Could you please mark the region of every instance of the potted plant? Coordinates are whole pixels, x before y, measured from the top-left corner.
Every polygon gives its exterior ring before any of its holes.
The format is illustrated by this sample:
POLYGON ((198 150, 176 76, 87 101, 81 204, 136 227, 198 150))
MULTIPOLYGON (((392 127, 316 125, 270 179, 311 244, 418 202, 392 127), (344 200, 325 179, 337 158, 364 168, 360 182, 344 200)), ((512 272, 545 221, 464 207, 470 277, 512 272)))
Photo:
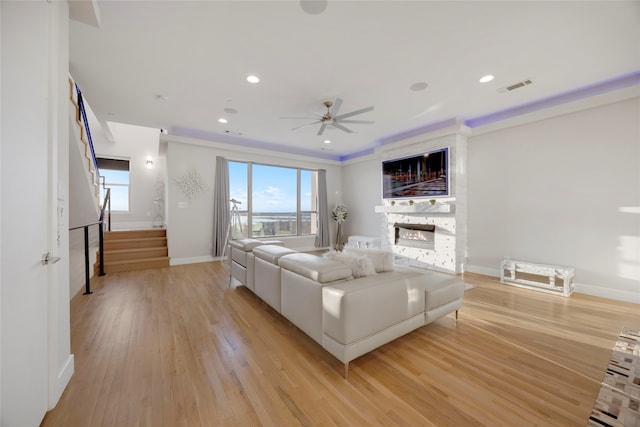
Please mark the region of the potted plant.
POLYGON ((342 234, 342 225, 348 217, 348 210, 344 204, 338 204, 332 211, 332 216, 333 220, 337 222, 337 230, 336 241, 334 247, 335 251, 342 251, 344 244, 344 240, 342 234))

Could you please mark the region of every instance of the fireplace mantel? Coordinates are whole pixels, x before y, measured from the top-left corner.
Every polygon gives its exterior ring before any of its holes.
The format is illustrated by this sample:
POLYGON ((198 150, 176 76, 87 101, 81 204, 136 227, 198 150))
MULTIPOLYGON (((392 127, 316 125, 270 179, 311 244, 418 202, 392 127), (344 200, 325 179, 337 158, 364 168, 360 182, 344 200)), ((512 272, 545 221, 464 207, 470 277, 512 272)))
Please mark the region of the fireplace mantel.
POLYGON ((383 205, 375 206, 375 213, 398 213, 402 214, 421 213, 453 213, 455 206, 448 203, 436 203, 432 205, 429 203, 415 203, 412 205, 407 204, 383 205))

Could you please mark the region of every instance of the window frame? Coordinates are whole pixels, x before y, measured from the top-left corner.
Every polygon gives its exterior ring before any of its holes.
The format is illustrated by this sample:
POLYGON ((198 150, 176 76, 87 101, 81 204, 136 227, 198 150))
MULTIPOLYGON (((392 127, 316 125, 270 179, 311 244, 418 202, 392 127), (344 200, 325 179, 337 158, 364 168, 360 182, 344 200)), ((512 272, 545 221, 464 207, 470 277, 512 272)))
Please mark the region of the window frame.
MULTIPOLYGON (((245 161, 233 160, 229 160, 229 163, 246 164, 247 176, 247 180, 246 209, 243 209, 241 204, 238 210, 240 219, 246 218, 246 234, 243 230, 244 237, 254 238, 253 231, 253 219, 254 215, 253 202, 253 166, 269 167, 286 169, 290 169, 296 171, 296 192, 295 233, 288 234, 260 235, 254 237, 288 237, 311 236, 317 235, 317 223, 311 225, 311 233, 302 233, 303 215, 310 214, 312 219, 314 214, 316 219, 318 214, 317 206, 318 204, 317 195, 317 175, 318 171, 314 169, 245 161), (302 189, 301 187, 303 170, 316 174, 311 176, 312 188, 311 203, 311 210, 302 210, 302 189)), ((230 180, 229 185, 231 188, 231 174, 229 178, 230 180)))
POLYGON ((102 159, 107 162, 111 161, 120 162, 127 162, 128 184, 116 183, 110 183, 106 182, 106 178, 102 175, 101 171, 105 170, 118 171, 123 171, 126 169, 121 169, 105 167, 101 167, 98 165, 98 172, 100 176, 104 181, 101 180, 100 185, 100 194, 101 200, 98 201, 101 205, 104 201, 104 196, 106 193, 106 188, 117 187, 127 187, 127 210, 118 210, 113 208, 113 205, 110 201, 110 208, 112 213, 131 213, 131 183, 132 163, 130 158, 114 157, 115 156, 96 155, 96 164, 100 163, 102 159), (103 194, 103 190, 105 190, 103 194))

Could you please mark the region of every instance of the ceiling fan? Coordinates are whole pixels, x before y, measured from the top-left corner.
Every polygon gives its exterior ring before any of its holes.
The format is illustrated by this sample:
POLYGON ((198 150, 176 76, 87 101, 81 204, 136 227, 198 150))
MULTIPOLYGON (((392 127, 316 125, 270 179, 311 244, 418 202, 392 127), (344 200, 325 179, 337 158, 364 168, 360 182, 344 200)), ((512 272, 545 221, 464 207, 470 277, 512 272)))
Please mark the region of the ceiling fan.
MULTIPOLYGON (((339 97, 334 102, 330 101, 326 101, 322 104, 328 109, 325 114, 316 113, 319 117, 318 119, 310 123, 293 128, 292 131, 317 124, 321 125, 316 135, 322 135, 322 134, 328 126, 332 126, 345 132, 349 133, 353 133, 353 131, 342 124, 370 124, 374 123, 373 121, 357 120, 351 120, 347 118, 374 110, 373 106, 368 107, 347 113, 341 114, 337 114, 343 101, 339 97)), ((284 119, 307 119, 312 120, 315 118, 287 117, 281 117, 284 119)))

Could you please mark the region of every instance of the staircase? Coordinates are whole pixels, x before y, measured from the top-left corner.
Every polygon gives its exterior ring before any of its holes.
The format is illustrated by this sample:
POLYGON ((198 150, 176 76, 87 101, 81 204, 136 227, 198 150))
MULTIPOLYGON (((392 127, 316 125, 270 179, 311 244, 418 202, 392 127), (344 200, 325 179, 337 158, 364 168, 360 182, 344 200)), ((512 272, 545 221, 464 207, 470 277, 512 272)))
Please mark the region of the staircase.
MULTIPOLYGON (((169 260, 166 233, 166 229, 150 229, 146 230, 113 231, 104 233, 104 272, 108 273, 169 267, 169 260)), ((99 252, 94 267, 94 271, 98 272, 99 266, 99 252)))

